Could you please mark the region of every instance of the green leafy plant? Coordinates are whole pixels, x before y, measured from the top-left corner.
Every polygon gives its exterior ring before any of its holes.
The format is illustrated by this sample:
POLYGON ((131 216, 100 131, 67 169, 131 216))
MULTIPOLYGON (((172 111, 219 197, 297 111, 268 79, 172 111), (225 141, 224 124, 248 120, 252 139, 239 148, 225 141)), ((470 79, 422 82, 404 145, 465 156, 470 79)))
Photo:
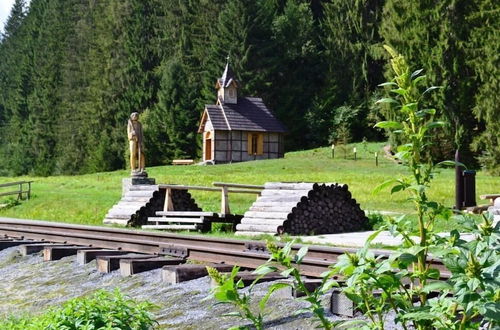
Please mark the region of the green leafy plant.
POLYGON ((0 329, 19 330, 25 330, 52 329, 56 330, 73 329, 121 329, 125 330, 140 329, 141 330, 152 329, 156 323, 150 311, 156 306, 148 302, 138 302, 123 295, 117 290, 112 293, 104 290, 100 290, 88 297, 76 298, 68 301, 59 308, 55 308, 39 316, 31 317, 11 317, 0 322, 0 329))
MULTIPOLYGON (((238 317, 242 319, 250 321, 257 330, 263 329, 264 311, 268 300, 273 292, 283 287, 280 283, 276 283, 270 286, 267 293, 258 303, 258 312, 252 311, 252 291, 254 287, 258 282, 262 276, 257 277, 252 283, 246 293, 241 291, 244 287, 244 282, 240 279, 236 281, 236 277, 240 268, 235 266, 230 274, 222 274, 215 268, 206 266, 209 275, 216 284, 210 295, 207 299, 215 298, 220 303, 233 305, 239 311, 223 314, 223 316, 231 316, 238 317)), ((229 329, 247 329, 247 326, 236 326, 229 329)))
POLYGON ((376 127, 388 129, 401 136, 406 143, 398 147, 396 156, 408 169, 410 173, 407 177, 387 181, 377 187, 376 192, 391 186, 391 193, 403 191, 409 194, 408 200, 413 202, 417 213, 417 226, 416 230, 404 216, 395 219, 389 218, 388 222, 368 239, 364 248, 354 254, 345 254, 332 269, 347 277, 347 286, 343 291, 368 318, 365 327, 383 330, 388 311, 394 311, 398 323, 406 330, 411 326, 418 329, 454 329, 478 328, 482 320, 490 327, 497 323, 499 289, 498 282, 492 279, 498 277, 498 226, 493 228, 488 218, 480 225, 476 225, 473 219, 463 218, 462 228, 476 235, 477 240, 466 244, 457 231, 453 231, 448 238, 439 236, 434 230, 435 219, 450 220, 451 211, 435 201, 428 200, 427 192, 438 165, 454 164, 454 162, 433 163, 429 155, 432 135, 435 129, 443 127, 446 123, 434 120, 436 109, 421 109, 423 96, 439 87, 430 87, 421 92, 419 85, 425 78, 420 69, 412 73, 404 58, 391 48, 386 46, 386 50, 392 55, 391 65, 395 73, 393 81, 381 85, 390 88, 391 97, 382 98, 377 102, 393 105, 403 116, 404 120, 379 122, 376 127), (368 250, 369 244, 384 228, 402 239, 402 246, 389 256, 376 256, 368 250), (451 273, 449 281, 440 281, 441 272, 433 263, 433 258, 441 258, 451 273), (429 298, 430 292, 438 296, 429 298))
POLYGON ((301 292, 304 296, 297 299, 310 303, 308 307, 299 310, 294 313, 298 314, 308 312, 312 313, 317 319, 319 323, 319 327, 326 329, 332 329, 336 326, 340 326, 342 322, 331 322, 325 315, 325 311, 322 305, 321 296, 334 287, 338 286, 338 283, 332 279, 333 275, 333 271, 328 271, 322 274, 322 279, 320 284, 315 290, 309 290, 300 273, 300 266, 308 250, 307 246, 302 246, 295 255, 292 252, 292 247, 295 241, 290 241, 283 248, 279 248, 274 242, 267 242, 267 248, 270 253, 270 258, 267 262, 256 269, 254 273, 265 275, 274 272, 278 272, 285 277, 291 277, 293 281, 289 282, 277 283, 278 288, 291 287, 297 292, 301 292))
POLYGON ((0 201, 0 209, 8 209, 16 206, 21 204, 21 202, 17 199, 13 198, 9 198, 2 201, 0 201))

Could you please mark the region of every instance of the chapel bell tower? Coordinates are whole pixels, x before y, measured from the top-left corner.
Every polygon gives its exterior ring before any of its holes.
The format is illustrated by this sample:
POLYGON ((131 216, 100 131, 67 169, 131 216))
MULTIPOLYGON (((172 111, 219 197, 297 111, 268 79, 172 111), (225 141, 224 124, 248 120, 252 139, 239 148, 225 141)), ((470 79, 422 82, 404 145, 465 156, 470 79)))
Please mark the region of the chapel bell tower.
POLYGON ((237 104, 237 91, 239 83, 236 79, 235 75, 229 65, 229 60, 226 64, 226 66, 221 78, 217 79, 216 87, 218 91, 218 101, 222 104, 237 104))

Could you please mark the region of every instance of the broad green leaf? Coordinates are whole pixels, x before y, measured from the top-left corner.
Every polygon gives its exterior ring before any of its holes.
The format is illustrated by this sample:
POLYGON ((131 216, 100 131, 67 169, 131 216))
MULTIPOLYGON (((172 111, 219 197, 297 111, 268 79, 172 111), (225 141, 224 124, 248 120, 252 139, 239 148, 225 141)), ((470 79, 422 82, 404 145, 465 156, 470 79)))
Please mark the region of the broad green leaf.
POLYGON ((427 276, 432 279, 439 279, 440 277, 440 271, 438 269, 434 268, 430 268, 427 272, 427 276))
POLYGON ((400 104, 397 101, 391 98, 383 98, 376 101, 376 104, 388 103, 395 104, 400 104))
POLYGON ((431 122, 426 124, 425 126, 427 129, 431 129, 443 127, 447 126, 447 123, 443 121, 438 121, 434 122, 431 122))
POLYGON ((287 269, 281 272, 280 275, 284 277, 288 277, 294 270, 294 268, 291 268, 287 269))
POLYGON ((431 92, 437 89, 444 88, 441 86, 433 86, 428 88, 421 94, 423 95, 427 93, 431 92))
POLYGON ((270 273, 275 272, 278 270, 277 268, 273 266, 268 266, 262 265, 257 268, 257 269, 252 272, 255 274, 262 275, 266 275, 270 273))
POLYGON ((395 179, 391 179, 384 182, 378 186, 373 190, 372 194, 376 194, 380 192, 382 190, 397 182, 399 182, 395 179))
POLYGON ((392 188, 390 193, 393 194, 397 192, 405 189, 405 185, 399 184, 401 185, 397 185, 392 188))
POLYGON ((325 282, 321 288, 321 292, 326 292, 332 288, 335 287, 339 287, 339 285, 337 281, 333 280, 329 280, 325 282))
POLYGON ((377 128, 388 129, 401 129, 402 127, 401 123, 394 121, 381 121, 383 122, 379 122, 373 127, 377 128))
POLYGON ((373 233, 369 235, 365 243, 365 246, 373 241, 380 233, 381 231, 382 233, 383 229, 382 227, 381 229, 377 230, 373 233))
POLYGON ((222 314, 222 316, 233 316, 242 317, 242 315, 238 312, 230 312, 222 314))
POLYGON ((467 169, 466 165, 460 162, 458 162, 451 160, 444 160, 446 161, 442 161, 436 164, 436 166, 440 166, 444 167, 449 166, 457 166, 457 165, 465 168, 466 169, 467 169))
POLYGON ((259 301, 259 307, 262 312, 264 310, 267 303, 267 302, 272 294, 273 293, 278 290, 279 290, 292 286, 288 283, 280 282, 276 283, 275 283, 269 287, 267 292, 265 296, 259 301))
POLYGON ((485 311, 483 314, 485 317, 491 320, 498 322, 499 319, 500 321, 500 302, 488 302, 484 305, 484 309, 485 311))
POLYGON ((418 76, 419 76, 422 71, 423 73, 423 69, 419 69, 415 71, 411 74, 410 78, 412 79, 412 80, 418 76))
POLYGON ((417 261, 417 257, 413 254, 407 253, 403 253, 398 257, 398 261, 406 266, 407 266, 417 261))
POLYGON ((390 86, 397 86, 397 84, 393 82, 384 82, 386 83, 382 83, 378 85, 379 87, 390 86))
POLYGON ((401 95, 405 96, 404 95, 408 92, 404 89, 400 88, 396 89, 394 89, 389 92, 391 92, 401 95))
POLYGON ((406 313, 402 315, 402 319, 407 320, 415 321, 426 320, 432 320, 436 317, 431 313, 430 313, 427 311, 422 311, 420 312, 416 312, 406 313))
POLYGON ((289 255, 293 245, 294 245, 296 241, 295 239, 291 241, 285 244, 285 245, 282 249, 283 254, 286 256, 288 256, 289 255))
POLYGON ((433 291, 439 291, 452 290, 453 287, 449 284, 447 282, 441 281, 434 281, 425 285, 422 291, 426 293, 429 293, 433 291))
POLYGON ((431 116, 435 115, 436 111, 436 109, 423 109, 418 111, 417 110, 416 115, 419 117, 425 117, 425 115, 431 115, 431 116))
POLYGON ((304 258, 308 251, 308 247, 306 246, 302 246, 299 250, 296 255, 296 263, 299 264, 300 264, 303 258, 304 258))
POLYGON ((420 76, 414 79, 413 82, 416 85, 417 84, 421 81, 425 79, 426 79, 426 75, 421 75, 423 76, 420 76))

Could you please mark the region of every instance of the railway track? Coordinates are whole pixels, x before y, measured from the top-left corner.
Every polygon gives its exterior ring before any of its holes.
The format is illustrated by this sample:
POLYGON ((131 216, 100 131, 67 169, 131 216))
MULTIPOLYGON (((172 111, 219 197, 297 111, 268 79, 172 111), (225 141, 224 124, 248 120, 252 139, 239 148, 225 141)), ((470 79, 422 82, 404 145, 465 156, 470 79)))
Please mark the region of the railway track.
MULTIPOLYGON (((150 255, 175 257, 198 262, 205 262, 230 265, 236 265, 247 268, 256 268, 270 258, 264 242, 218 238, 203 236, 162 233, 138 230, 69 224, 43 221, 0 218, 0 237, 74 245, 96 249, 110 249, 150 255)), ((347 252, 354 252, 358 249, 320 246, 310 245, 306 256, 301 265, 301 274, 312 277, 319 277, 330 265, 334 264, 339 256, 347 252)), ((443 278, 448 277, 448 272, 442 263, 438 260, 432 260, 433 265, 440 270, 443 278)), ((374 250, 375 255, 389 256, 391 251, 374 250)), ((297 250, 302 246, 298 244, 292 248, 297 250)))

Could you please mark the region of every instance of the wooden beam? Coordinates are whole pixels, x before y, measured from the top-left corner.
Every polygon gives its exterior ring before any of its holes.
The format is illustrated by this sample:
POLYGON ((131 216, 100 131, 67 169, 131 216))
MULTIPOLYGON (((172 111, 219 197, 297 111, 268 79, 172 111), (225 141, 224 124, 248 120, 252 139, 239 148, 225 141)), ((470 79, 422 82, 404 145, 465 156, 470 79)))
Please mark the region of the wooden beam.
POLYGON ((168 189, 168 188, 176 190, 193 190, 212 191, 219 191, 222 189, 218 188, 211 187, 197 186, 182 185, 168 184, 160 184, 159 187, 161 189, 168 189))
POLYGON ((213 182, 213 185, 217 187, 222 187, 224 186, 232 188, 237 188, 256 189, 264 189, 265 187, 261 185, 257 185, 241 184, 231 183, 217 182, 213 182))
POLYGON ((130 276, 139 273, 156 269, 161 268, 167 265, 176 265, 184 263, 186 260, 178 258, 172 259, 168 259, 164 257, 156 257, 158 258, 138 259, 123 259, 119 261, 120 272, 122 276, 130 276))
MULTIPOLYGON (((205 265, 187 264, 183 264, 176 266, 164 266, 162 270, 162 281, 172 284, 175 284, 203 277, 208 275, 205 265)), ((216 269, 221 272, 230 272, 233 267, 232 265, 220 264, 211 264, 207 265, 216 269)))

